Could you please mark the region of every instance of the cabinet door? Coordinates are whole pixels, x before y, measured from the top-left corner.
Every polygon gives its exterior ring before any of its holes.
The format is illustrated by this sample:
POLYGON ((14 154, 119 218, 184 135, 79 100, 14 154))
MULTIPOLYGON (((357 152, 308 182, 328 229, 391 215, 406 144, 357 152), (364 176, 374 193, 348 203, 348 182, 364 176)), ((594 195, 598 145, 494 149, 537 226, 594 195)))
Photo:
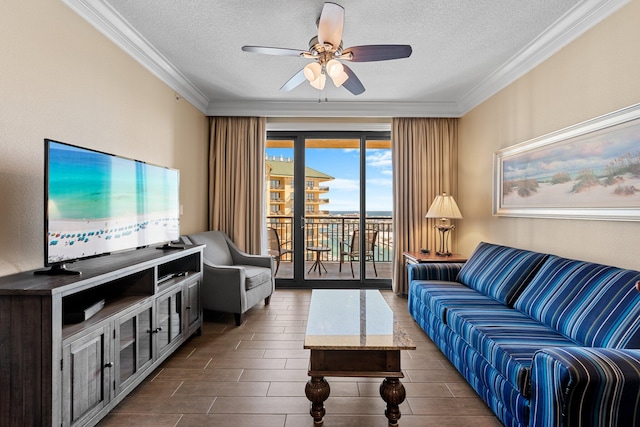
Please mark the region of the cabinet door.
POLYGON ((110 327, 106 326, 87 333, 81 337, 63 345, 62 377, 63 387, 63 426, 82 425, 89 418, 101 410, 110 400, 109 384, 111 383, 113 364, 110 357, 109 348, 110 327))
POLYGON ((187 322, 187 330, 189 335, 201 327, 202 309, 200 299, 200 280, 196 280, 190 282, 185 285, 186 291, 186 301, 185 314, 187 322))
POLYGON ((182 336, 182 298, 183 296, 182 287, 179 288, 161 296, 156 300, 156 340, 158 352, 158 357, 171 348, 173 344, 179 341, 182 336))
POLYGON ((117 395, 137 376, 134 375, 152 364, 153 360, 151 334, 153 333, 152 324, 152 310, 153 304, 150 302, 139 307, 134 311, 116 320, 115 325, 115 353, 117 360, 115 368, 115 376, 114 387, 117 395))

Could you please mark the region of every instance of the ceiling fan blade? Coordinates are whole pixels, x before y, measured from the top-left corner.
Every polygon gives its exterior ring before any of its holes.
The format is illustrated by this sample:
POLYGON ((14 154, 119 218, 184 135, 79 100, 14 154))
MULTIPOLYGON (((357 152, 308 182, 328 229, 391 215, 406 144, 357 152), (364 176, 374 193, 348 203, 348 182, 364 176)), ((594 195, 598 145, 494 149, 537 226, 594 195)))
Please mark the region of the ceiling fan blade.
POLYGON ((347 66, 343 64, 344 70, 348 76, 348 79, 341 85, 349 91, 354 95, 359 95, 363 93, 365 89, 361 82, 352 70, 347 66))
POLYGON ((318 22, 318 40, 320 44, 330 43, 336 50, 340 45, 342 38, 344 22, 344 8, 337 4, 329 2, 325 2, 318 22))
POLYGON ((280 91, 289 91, 295 88, 307 80, 304 74, 304 69, 302 69, 287 81, 280 89, 280 91))
POLYGON ((395 45, 389 44, 387 45, 367 45, 350 47, 344 50, 341 59, 346 59, 355 62, 368 62, 389 60, 405 58, 409 57, 412 53, 412 49, 410 45, 395 45), (350 55, 352 59, 348 59, 350 55))
POLYGON ((243 46, 242 50, 246 52, 250 52, 264 54, 282 56, 290 56, 301 57, 308 52, 300 50, 291 49, 285 48, 267 47, 259 46, 243 46))

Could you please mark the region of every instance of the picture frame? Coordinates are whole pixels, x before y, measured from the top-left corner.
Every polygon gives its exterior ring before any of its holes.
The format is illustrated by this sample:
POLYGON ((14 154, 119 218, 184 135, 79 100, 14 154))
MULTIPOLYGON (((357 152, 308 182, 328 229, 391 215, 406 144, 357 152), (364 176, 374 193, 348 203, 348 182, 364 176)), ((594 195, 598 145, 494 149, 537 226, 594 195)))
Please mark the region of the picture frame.
POLYGON ((572 219, 640 221, 640 103, 622 109, 498 151, 494 153, 493 212, 495 216, 572 219))

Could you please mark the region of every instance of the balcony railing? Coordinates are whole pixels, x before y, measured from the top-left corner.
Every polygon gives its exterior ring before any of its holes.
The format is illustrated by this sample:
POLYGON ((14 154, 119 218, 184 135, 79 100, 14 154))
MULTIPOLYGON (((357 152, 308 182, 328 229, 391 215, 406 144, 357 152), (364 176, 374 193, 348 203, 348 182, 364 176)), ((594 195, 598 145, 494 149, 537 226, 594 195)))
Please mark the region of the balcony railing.
MULTIPOLYGON (((305 247, 312 246, 326 246, 331 249, 327 254, 326 260, 338 262, 340 258, 341 242, 351 243, 351 237, 354 231, 359 229, 360 216, 335 216, 327 215, 307 217, 304 230, 305 235, 304 240, 305 247)), ((389 262, 393 260, 394 241, 392 227, 392 217, 382 216, 371 217, 367 216, 365 222, 366 230, 378 230, 374 253, 375 262, 389 262)), ((277 229, 281 242, 288 242, 293 240, 292 216, 267 216, 267 226, 277 229)), ((305 251, 305 260, 312 260, 315 254, 310 251, 305 251)), ((281 261, 291 261, 291 255, 286 255, 281 261)), ((286 247, 290 249, 291 245, 286 247)))

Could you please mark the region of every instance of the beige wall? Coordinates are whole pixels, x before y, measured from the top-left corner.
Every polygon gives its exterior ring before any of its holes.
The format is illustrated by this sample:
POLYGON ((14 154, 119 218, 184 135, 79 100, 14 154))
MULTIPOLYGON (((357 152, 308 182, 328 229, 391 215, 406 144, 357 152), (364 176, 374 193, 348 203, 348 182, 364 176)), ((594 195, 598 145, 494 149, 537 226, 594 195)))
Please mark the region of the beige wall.
POLYGON ((181 170, 181 203, 184 207, 184 214, 181 218, 182 231, 186 233, 206 229, 206 202, 207 118, 185 100, 176 101, 174 91, 155 77, 58 0, 4 0, 0 17, 0 198, 0 275, 43 267, 43 138, 49 138, 176 168, 181 170))
POLYGON ((514 83, 464 116, 460 122, 459 204, 464 217, 459 223, 456 232, 459 252, 469 255, 479 241, 487 241, 630 268, 640 269, 640 222, 510 218, 492 216, 492 156, 495 151, 640 102, 640 6, 640 1, 635 0, 586 33, 514 83))

